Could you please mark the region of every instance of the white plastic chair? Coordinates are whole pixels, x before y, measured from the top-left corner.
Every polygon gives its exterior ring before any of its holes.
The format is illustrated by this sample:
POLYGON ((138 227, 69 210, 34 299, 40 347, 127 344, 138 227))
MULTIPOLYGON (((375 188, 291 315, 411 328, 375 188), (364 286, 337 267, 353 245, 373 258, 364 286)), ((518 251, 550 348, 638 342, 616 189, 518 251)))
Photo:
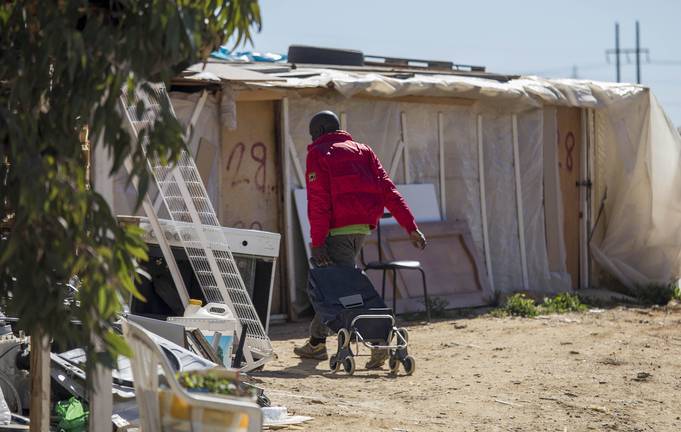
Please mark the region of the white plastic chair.
POLYGON ((214 394, 189 392, 179 384, 167 358, 145 330, 136 324, 128 321, 123 321, 123 331, 127 342, 134 354, 131 363, 142 431, 148 432, 165 431, 189 431, 194 432, 243 431, 254 432, 262 430, 262 411, 256 403, 214 394), (163 374, 168 388, 159 387, 159 373, 163 374), (219 424, 221 416, 231 416, 231 424, 219 424))

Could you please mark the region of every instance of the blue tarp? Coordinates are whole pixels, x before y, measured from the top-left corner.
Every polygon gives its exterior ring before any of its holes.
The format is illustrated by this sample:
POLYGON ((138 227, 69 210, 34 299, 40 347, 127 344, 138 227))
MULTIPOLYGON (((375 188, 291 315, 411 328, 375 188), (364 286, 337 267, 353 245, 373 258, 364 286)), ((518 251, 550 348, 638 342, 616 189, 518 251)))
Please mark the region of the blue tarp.
POLYGON ((226 45, 222 45, 218 51, 211 52, 211 57, 223 60, 249 62, 267 62, 271 63, 282 62, 287 62, 287 55, 274 53, 264 53, 252 51, 242 51, 232 52, 226 45))

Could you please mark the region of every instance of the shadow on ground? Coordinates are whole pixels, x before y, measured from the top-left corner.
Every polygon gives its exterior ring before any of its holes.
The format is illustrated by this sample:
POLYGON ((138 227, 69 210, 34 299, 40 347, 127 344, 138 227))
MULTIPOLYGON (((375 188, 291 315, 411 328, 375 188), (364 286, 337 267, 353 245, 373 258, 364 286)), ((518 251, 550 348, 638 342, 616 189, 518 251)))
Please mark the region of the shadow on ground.
MULTIPOLYGON (((266 369, 253 372, 249 374, 257 383, 259 378, 299 379, 306 378, 312 376, 318 376, 330 379, 347 379, 352 377, 341 370, 335 373, 329 370, 328 365, 328 360, 320 361, 308 359, 297 359, 298 363, 281 369, 271 370, 266 369)), ((393 375, 387 374, 385 370, 368 371, 359 368, 364 361, 363 355, 356 358, 358 365, 358 369, 356 373, 363 378, 397 377, 393 375)))

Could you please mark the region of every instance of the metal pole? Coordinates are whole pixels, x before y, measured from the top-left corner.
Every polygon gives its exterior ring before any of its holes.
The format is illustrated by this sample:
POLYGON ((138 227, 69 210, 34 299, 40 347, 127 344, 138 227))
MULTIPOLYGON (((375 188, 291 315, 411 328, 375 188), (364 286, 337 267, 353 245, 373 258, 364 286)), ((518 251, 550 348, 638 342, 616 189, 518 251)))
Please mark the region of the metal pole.
POLYGON ((637 84, 641 84, 641 76, 640 53, 640 36, 639 21, 636 21, 636 47, 635 51, 636 57, 636 68, 637 80, 637 84))
POLYGON ((525 237, 525 231, 522 188, 522 185, 520 169, 519 146, 518 134, 517 115, 513 114, 512 119, 513 155, 515 177, 518 230, 520 248, 523 283, 523 289, 530 290, 529 281, 525 237))
POLYGON ((441 216, 442 220, 446 220, 446 200, 445 185, 446 181, 445 168, 445 160, 444 137, 444 115, 442 112, 438 112, 437 123, 439 154, 439 181, 441 216))
POLYGON ((615 47, 616 69, 616 80, 618 83, 621 82, 620 55, 619 32, 619 23, 615 23, 615 47))

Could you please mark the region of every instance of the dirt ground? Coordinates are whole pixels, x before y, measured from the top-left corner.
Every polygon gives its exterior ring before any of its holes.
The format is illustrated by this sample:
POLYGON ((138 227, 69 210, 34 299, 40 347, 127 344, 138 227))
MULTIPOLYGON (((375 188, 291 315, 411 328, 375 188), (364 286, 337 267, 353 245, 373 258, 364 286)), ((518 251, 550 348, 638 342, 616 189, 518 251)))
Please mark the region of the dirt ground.
MULTIPOLYGON (((292 352, 294 345, 304 343, 306 323, 289 324, 272 327, 271 332, 278 359, 270 362, 256 378, 265 388, 274 405, 287 406, 290 413, 315 417, 299 429, 311 431, 533 431, 681 431, 681 306, 653 309, 619 308, 527 319, 468 315, 459 319, 435 321, 431 323, 405 323, 410 333, 410 351, 417 360, 417 371, 411 376, 390 376, 388 370, 370 371, 360 369, 368 357, 360 357, 355 376, 329 372, 328 363, 297 359, 292 352)), ((328 350, 336 350, 334 337, 329 339, 328 350)))

